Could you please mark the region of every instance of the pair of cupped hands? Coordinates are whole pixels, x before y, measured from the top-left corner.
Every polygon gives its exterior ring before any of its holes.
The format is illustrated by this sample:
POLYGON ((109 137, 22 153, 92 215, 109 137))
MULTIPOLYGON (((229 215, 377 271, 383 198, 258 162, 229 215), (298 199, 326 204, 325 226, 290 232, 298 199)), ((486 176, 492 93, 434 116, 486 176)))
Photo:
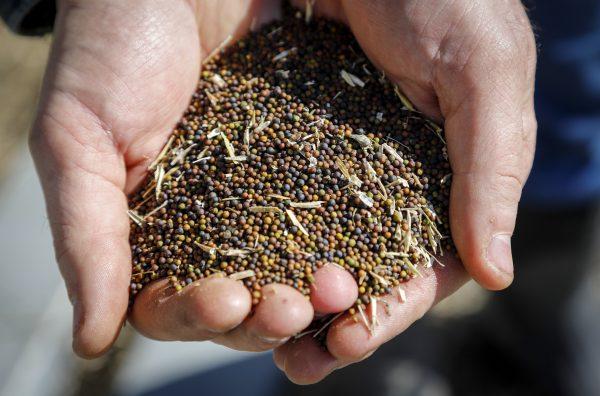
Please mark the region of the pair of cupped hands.
POLYGON ((204 279, 176 294, 163 279, 143 288, 127 318, 131 265, 127 197, 144 178, 149 164, 162 148, 195 89, 203 59, 230 35, 238 39, 252 26, 265 23, 281 15, 281 2, 272 0, 59 0, 52 48, 30 144, 45 195, 57 258, 73 307, 73 348, 81 357, 92 358, 103 354, 115 340, 126 317, 141 334, 158 340, 211 341, 241 350, 259 351, 273 349, 275 363, 295 383, 314 383, 338 368, 362 360, 425 314, 432 306, 461 287, 470 277, 492 291, 507 287, 514 277, 510 241, 522 188, 530 169, 534 152, 536 123, 533 106, 536 45, 526 13, 519 0, 474 1, 470 0, 316 0, 315 12, 347 23, 370 60, 405 93, 420 111, 445 124, 449 156, 453 171, 451 195, 451 229, 462 263, 445 255, 445 268, 433 269, 422 278, 412 279, 405 287, 407 298, 403 303, 395 293, 387 297, 389 312, 379 310, 379 325, 371 335, 364 325, 342 314, 328 330, 326 351, 310 335, 293 340, 315 317, 348 309, 358 296, 354 278, 335 265, 326 265, 315 274, 315 285, 310 301, 287 285, 275 284, 264 287, 264 299, 250 316, 251 296, 241 282, 225 278, 204 279))

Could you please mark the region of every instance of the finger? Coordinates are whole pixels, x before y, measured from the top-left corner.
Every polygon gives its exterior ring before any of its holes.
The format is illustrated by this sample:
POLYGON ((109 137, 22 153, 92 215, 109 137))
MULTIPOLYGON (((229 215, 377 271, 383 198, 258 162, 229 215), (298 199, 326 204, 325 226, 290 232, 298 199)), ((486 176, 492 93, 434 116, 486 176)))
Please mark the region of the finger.
POLYGON ((217 7, 210 2, 193 2, 192 7, 197 19, 198 31, 201 38, 201 48, 204 56, 209 54, 220 45, 224 43, 232 43, 246 34, 249 30, 253 31, 265 24, 281 16, 281 2, 276 0, 262 0, 256 1, 234 0, 222 0, 217 7))
POLYGON ((416 278, 401 286, 407 299, 403 302, 397 288, 392 294, 378 300, 376 314, 378 326, 372 327, 371 307, 367 308, 365 315, 370 331, 358 314, 353 317, 346 315, 336 320, 327 331, 327 353, 336 361, 332 368, 329 356, 318 353, 312 348, 307 348, 305 343, 290 342, 277 350, 276 361, 279 367, 283 367, 288 377, 294 382, 305 383, 322 379, 334 369, 359 361, 367 357, 383 344, 399 334, 421 317, 434 305, 461 287, 469 279, 459 261, 453 259, 443 268, 437 268, 421 278, 416 278), (313 367, 319 368, 316 372, 303 369, 301 359, 308 361, 315 362, 313 367))
POLYGON ((467 271, 482 285, 493 290, 506 288, 513 280, 513 266, 510 241, 514 226, 521 192, 532 165, 535 142, 535 118, 532 105, 533 89, 533 79, 525 76, 534 74, 529 69, 535 65, 521 50, 512 48, 499 50, 497 45, 485 53, 465 60, 463 54, 450 54, 450 64, 444 65, 436 88, 444 115, 449 156, 453 171, 450 213, 452 235, 467 271), (457 67, 456 62, 465 62, 462 67, 457 67))
POLYGON ((311 335, 307 335, 297 340, 291 341, 275 349, 273 353, 273 358, 275 363, 278 368, 288 375, 288 378, 293 382, 300 385, 312 384, 320 381, 332 372, 338 367, 339 363, 326 349, 319 345, 311 335))
POLYGON ((131 265, 130 249, 128 241, 129 223, 126 215, 127 201, 121 189, 125 180, 124 167, 121 159, 99 123, 70 96, 63 94, 57 94, 42 103, 42 110, 33 129, 30 145, 45 195, 49 219, 54 239, 56 257, 74 308, 73 329, 73 347, 76 353, 87 358, 98 356, 108 349, 118 334, 126 313, 131 265))
POLYGON ((350 273, 343 268, 334 264, 328 264, 316 271, 314 276, 315 281, 311 286, 311 302, 315 311, 321 314, 334 313, 341 312, 351 307, 355 302, 358 297, 358 287, 356 282, 350 273))
POLYGON ((199 341, 211 339, 236 327, 244 320, 251 310, 251 297, 249 292, 241 282, 226 278, 213 277, 197 281, 185 287, 179 292, 169 285, 167 280, 153 282, 145 287, 136 298, 130 317, 130 321, 139 332, 147 337, 159 340, 199 341))
POLYGON ((311 288, 311 308, 305 297, 291 287, 277 284, 266 286, 263 290, 263 300, 259 305, 251 318, 242 326, 216 341, 235 349, 248 350, 267 350, 283 343, 291 336, 303 330, 312 320, 314 312, 323 313, 341 312, 351 307, 358 297, 358 289, 355 281, 351 274, 341 267, 330 264, 319 269, 314 276, 315 281, 311 288), (293 306, 294 310, 290 312, 288 306, 293 306))
POLYGON ((535 124, 532 104, 536 49, 532 32, 523 7, 517 2, 494 2, 485 7, 472 6, 471 2, 443 2, 434 10, 418 2, 399 2, 395 7, 385 2, 347 2, 341 7, 367 56, 393 81, 397 83, 419 110, 433 118, 444 117, 449 156, 454 175, 451 196, 451 228, 456 245, 468 271, 482 285, 491 289, 502 289, 511 283, 513 275, 510 241, 522 188, 531 167, 535 140, 535 124))
POLYGON ((378 301, 377 318, 378 325, 373 326, 372 307, 368 307, 366 314, 372 333, 361 320, 357 321, 348 317, 334 323, 328 333, 327 340, 328 351, 341 362, 354 362, 360 360, 372 352, 381 345, 402 332, 431 309, 437 303, 456 291, 466 282, 468 278, 459 260, 449 258, 445 267, 436 266, 432 271, 422 277, 413 279, 402 286, 406 297, 405 302, 397 289, 391 294, 378 301))
POLYGON ((312 306, 306 297, 290 286, 279 284, 272 284, 262 287, 262 299, 251 316, 238 327, 227 333, 214 339, 218 343, 237 350, 252 351, 261 351, 270 349, 283 343, 292 336, 307 327, 312 321, 314 312, 312 306))

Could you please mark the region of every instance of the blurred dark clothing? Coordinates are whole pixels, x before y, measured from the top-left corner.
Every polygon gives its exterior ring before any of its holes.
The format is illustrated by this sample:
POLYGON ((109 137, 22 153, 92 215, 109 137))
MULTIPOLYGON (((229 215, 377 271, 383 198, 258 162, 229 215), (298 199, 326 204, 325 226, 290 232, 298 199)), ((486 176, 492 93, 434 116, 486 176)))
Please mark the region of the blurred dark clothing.
POLYGON ((56 11, 56 7, 55 0, 0 0, 0 17, 2 17, 10 29, 17 33, 25 35, 39 35, 51 32, 53 28, 56 11))
POLYGON ((525 0, 530 7, 530 14, 539 46, 535 101, 539 129, 537 149, 533 169, 524 191, 523 199, 526 204, 557 208, 600 198, 600 0, 525 0))

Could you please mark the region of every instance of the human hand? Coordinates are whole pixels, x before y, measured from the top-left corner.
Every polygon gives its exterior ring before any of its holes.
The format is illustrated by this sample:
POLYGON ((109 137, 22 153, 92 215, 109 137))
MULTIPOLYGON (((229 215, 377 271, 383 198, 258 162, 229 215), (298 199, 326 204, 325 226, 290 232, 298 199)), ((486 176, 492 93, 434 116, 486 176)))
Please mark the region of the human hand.
MULTIPOLYGON (((518 0, 506 0, 487 2, 460 0, 320 0, 315 5, 316 11, 344 22, 350 27, 370 60, 394 82, 420 111, 435 119, 444 121, 449 157, 453 171, 450 208, 452 236, 467 274, 485 287, 494 290, 503 289, 513 281, 513 270, 510 243, 522 188, 529 173, 534 153, 536 124, 533 101, 536 48, 531 28, 523 7, 518 0)), ((363 325, 346 316, 337 319, 329 330, 327 337, 328 352, 323 350, 309 336, 277 348, 274 356, 276 364, 292 380, 299 383, 317 382, 336 369, 366 358, 381 345, 403 331, 439 301, 458 289, 468 278, 457 260, 449 260, 445 269, 436 270, 427 277, 414 279, 405 286, 408 302, 400 303, 397 294, 384 298, 390 305, 389 315, 379 310, 379 325, 371 336, 363 325)), ((304 1, 295 1, 299 7, 304 7, 304 1)))
MULTIPOLYGON (((30 143, 31 149, 43 187, 55 244, 56 257, 74 308, 73 348, 82 357, 95 357, 107 350, 117 336, 127 314, 131 266, 127 196, 145 176, 148 166, 160 151, 189 102, 199 77, 201 61, 229 35, 241 36, 253 22, 259 24, 277 16, 278 9, 272 1, 230 0, 219 2, 199 2, 179 0, 129 0, 116 2, 107 0, 61 0, 58 5, 54 42, 30 143)), ((331 265, 315 273, 317 288, 312 296, 312 304, 296 290, 284 285, 271 285, 263 289, 264 299, 250 318, 251 295, 241 283, 228 279, 205 279, 179 293, 167 288, 165 279, 147 286, 137 297, 129 319, 143 335, 162 340, 212 340, 242 350, 264 350, 280 344, 312 322, 314 312, 327 313, 347 309, 357 298, 357 288, 351 276, 331 265)))

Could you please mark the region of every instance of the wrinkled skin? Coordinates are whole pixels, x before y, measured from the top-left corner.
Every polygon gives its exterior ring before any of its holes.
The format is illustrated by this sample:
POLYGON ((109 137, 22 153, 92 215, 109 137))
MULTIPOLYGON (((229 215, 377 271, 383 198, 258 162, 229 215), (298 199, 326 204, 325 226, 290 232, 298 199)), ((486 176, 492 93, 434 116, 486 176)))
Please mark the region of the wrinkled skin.
MULTIPOLYGON (((417 108, 430 116, 445 121, 449 154, 453 170, 451 205, 451 229, 463 263, 447 258, 447 266, 406 284, 408 302, 400 303, 397 295, 386 296, 390 304, 389 316, 380 310, 380 325, 371 337, 363 325, 342 316, 332 325, 327 337, 329 351, 321 350, 309 335, 295 343, 285 341, 310 323, 315 315, 343 311, 352 305, 358 293, 353 278, 338 267, 327 266, 317 272, 315 289, 310 301, 287 285, 270 285, 264 289, 265 298, 250 317, 251 296, 242 284, 225 278, 205 279, 175 295, 164 280, 155 282, 141 291, 128 318, 140 333, 158 340, 210 340, 236 349, 257 351, 275 348, 274 361, 295 383, 317 382, 335 369, 363 359, 427 312, 435 303, 457 290, 470 276, 491 290, 506 288, 514 278, 510 244, 519 198, 533 158, 536 123, 533 108, 533 85, 535 65, 535 43, 525 12, 517 0, 475 2, 467 0, 317 1, 316 11, 348 23, 370 59, 401 87, 417 108)), ((45 194, 57 259, 74 308, 73 348, 80 356, 91 358, 103 354, 115 340, 126 317, 131 260, 128 238, 127 196, 143 179, 148 165, 161 149, 195 89, 202 59, 230 34, 237 38, 250 28, 279 16, 279 2, 254 0, 196 1, 173 0, 113 1, 105 0, 59 0, 55 39, 30 144, 45 194)))

